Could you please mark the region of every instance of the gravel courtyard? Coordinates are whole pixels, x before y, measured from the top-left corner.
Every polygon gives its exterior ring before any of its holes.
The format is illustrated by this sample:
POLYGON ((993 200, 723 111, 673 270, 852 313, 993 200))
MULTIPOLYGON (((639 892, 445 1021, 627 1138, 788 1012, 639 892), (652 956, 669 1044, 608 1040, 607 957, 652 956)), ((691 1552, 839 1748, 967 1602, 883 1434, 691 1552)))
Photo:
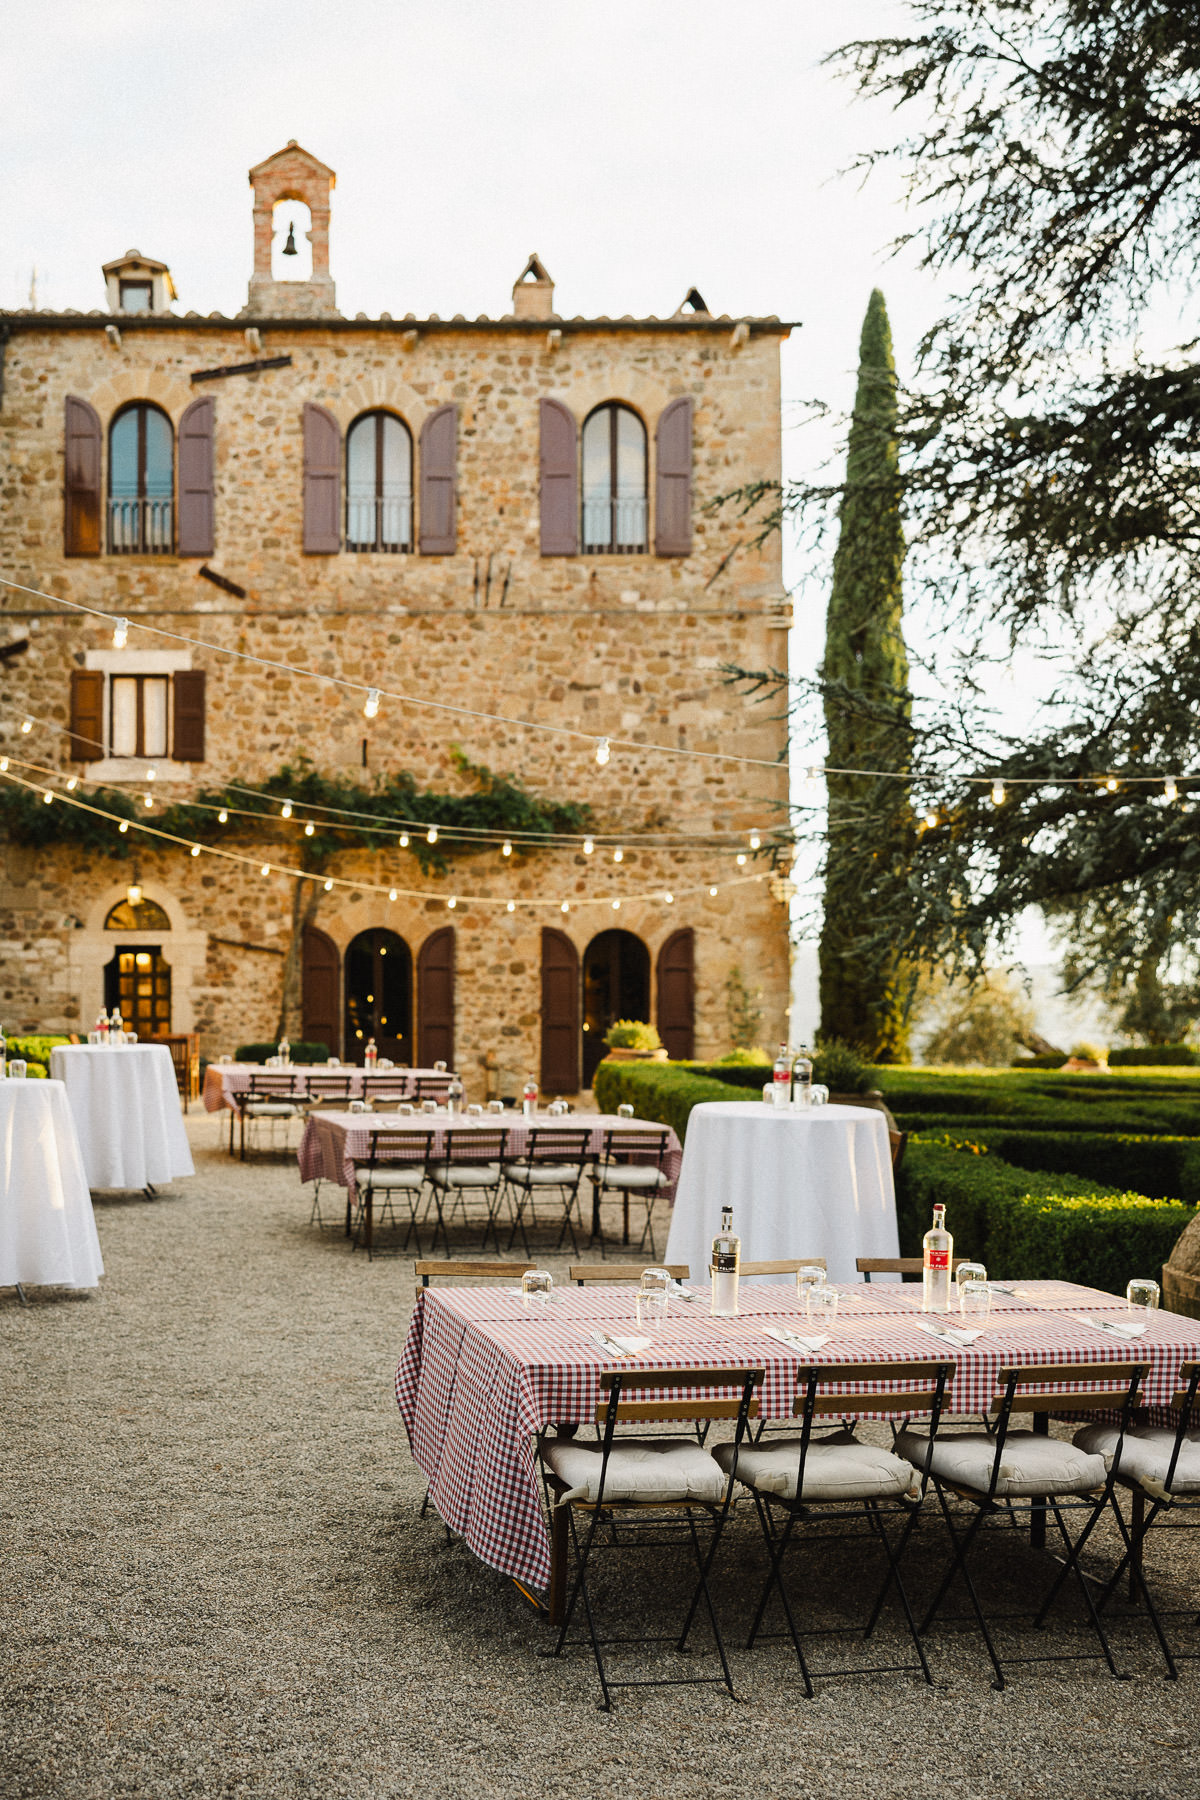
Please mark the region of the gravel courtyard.
MULTIPOLYGON (((995 1693, 974 1637, 943 1631, 931 1642, 935 1689, 901 1676, 827 1683, 807 1702, 781 1643, 745 1652, 738 1627, 763 1566, 752 1509, 742 1508, 723 1548, 721 1586, 742 1705, 713 1688, 629 1693, 602 1715, 589 1654, 541 1660, 548 1629, 513 1585, 483 1567, 418 1509, 425 1484, 410 1460, 391 1385, 413 1301, 411 1262, 351 1254, 339 1231, 312 1229, 293 1159, 232 1163, 218 1145, 218 1122, 194 1110, 188 1123, 198 1172, 158 1197, 97 1196, 96 1211, 107 1274, 94 1295, 36 1289, 24 1310, 11 1289, 0 1293, 2 1368, 0 1795, 78 1800, 115 1796, 349 1796, 696 1797, 950 1795, 962 1800, 1013 1794, 1122 1800, 1200 1794, 1197 1663, 1170 1685, 1141 1630, 1117 1627, 1118 1657, 1133 1679, 1118 1684, 1094 1664, 1018 1672, 1006 1693, 995 1693)), ((671 1574, 625 1567, 599 1584, 610 1605, 660 1598, 671 1574)), ((826 1559, 834 1587, 852 1583, 854 1551, 826 1559)), ((941 1534, 928 1530, 913 1570, 936 1563, 941 1534)), ((1047 1633, 1047 1652, 1083 1644, 1070 1627, 1047 1633)), ((1172 1554, 1180 1577, 1195 1569, 1196 1538, 1172 1554)), ((892 1622, 877 1652, 906 1653, 892 1622)), ((1020 1601, 1022 1557, 1012 1559, 1011 1600, 1020 1601)))

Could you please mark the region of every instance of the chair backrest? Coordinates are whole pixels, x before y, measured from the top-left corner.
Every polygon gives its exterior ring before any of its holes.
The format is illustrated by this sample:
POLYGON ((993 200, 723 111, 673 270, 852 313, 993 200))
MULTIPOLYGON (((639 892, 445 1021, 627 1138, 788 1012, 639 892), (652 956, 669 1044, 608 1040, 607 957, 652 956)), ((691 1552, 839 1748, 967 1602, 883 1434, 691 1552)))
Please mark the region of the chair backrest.
POLYGON ((1179 1414, 1175 1441, 1164 1484, 1167 1493, 1172 1492, 1177 1463, 1185 1441, 1194 1424, 1196 1413, 1197 1390, 1200 1385, 1200 1362, 1186 1362, 1180 1367, 1179 1380, 1183 1385, 1173 1396, 1171 1406, 1179 1414))
POLYGON ((294 1098, 300 1093, 299 1079, 295 1074, 284 1072, 256 1072, 251 1074, 246 1092, 249 1097, 256 1098, 268 1097, 281 1098, 294 1098))
POLYGON ((1042 1364, 1000 1368, 996 1377, 996 1390, 989 1411, 1005 1421, 1014 1412, 1074 1412, 1086 1410, 1127 1411, 1134 1406, 1148 1366, 1131 1362, 1101 1362, 1093 1363, 1042 1364), (1025 1391, 1036 1386, 1037 1392, 1025 1391))
POLYGON ((690 1278, 690 1266, 680 1264, 609 1263, 593 1264, 575 1264, 568 1267, 568 1278, 581 1286, 590 1283, 638 1283, 644 1267, 664 1267, 676 1280, 685 1281, 690 1278))
POLYGON ((638 1131, 625 1128, 613 1128, 605 1131, 603 1155, 606 1161, 634 1161, 648 1164, 661 1163, 665 1155, 668 1139, 667 1131, 657 1132, 638 1131))
POLYGON ((368 1167, 373 1168, 382 1163, 409 1162, 425 1162, 430 1159, 434 1136, 433 1132, 388 1130, 381 1129, 371 1131, 371 1147, 368 1167))
POLYGON ((530 1131, 526 1148, 522 1153, 522 1160, 560 1162, 580 1162, 589 1159, 589 1145, 592 1133, 588 1127, 583 1129, 550 1127, 535 1127, 530 1131))
POLYGON ((384 1096, 398 1100, 406 1100, 412 1097, 410 1080, 403 1074, 397 1071, 362 1076, 362 1095, 376 1101, 384 1096))
POLYGON ((353 1095, 354 1081, 353 1076, 334 1074, 317 1075, 312 1074, 307 1077, 307 1095, 310 1100, 348 1099, 353 1095))
POLYGON ((762 1386, 764 1368, 743 1366, 696 1369, 633 1368, 602 1372, 600 1379, 601 1396, 595 1415, 595 1422, 606 1427, 606 1436, 615 1422, 641 1423, 675 1419, 739 1419, 741 1423, 758 1414, 758 1398, 754 1391, 762 1386), (658 1393, 671 1389, 671 1399, 639 1400, 631 1396, 658 1393), (736 1396, 718 1391, 736 1389, 736 1396))
POLYGON ((856 1409, 860 1396, 845 1391, 848 1384, 864 1384, 871 1412, 940 1415, 947 1386, 954 1380, 955 1363, 924 1358, 911 1361, 824 1363, 799 1369, 792 1416, 818 1417, 832 1414, 840 1418, 856 1409))
POLYGON ((522 1275, 536 1266, 532 1261, 488 1261, 439 1259, 441 1260, 417 1260, 414 1265, 414 1273, 419 1279, 418 1293, 429 1286, 431 1278, 441 1277, 459 1279, 466 1277, 487 1280, 515 1280, 518 1284, 522 1275))
POLYGON ((449 1162, 480 1163, 501 1161, 506 1157, 510 1128, 503 1127, 449 1128, 444 1131, 442 1160, 449 1162))
POLYGON ((412 1091, 411 1096, 419 1100, 442 1098, 447 1093, 452 1077, 448 1072, 431 1075, 408 1076, 407 1085, 412 1091))
POLYGON ((795 1274, 800 1267, 820 1267, 823 1271, 827 1269, 826 1259, 819 1257, 801 1257, 780 1260, 758 1261, 750 1262, 742 1261, 739 1266, 739 1272, 742 1277, 782 1274, 795 1274))
MULTIPOLYGON (((916 1257, 876 1258, 860 1257, 856 1259, 857 1273, 864 1274, 869 1284, 872 1274, 897 1273, 901 1275, 921 1275, 923 1271, 923 1258, 916 1257)), ((954 1270, 967 1258, 955 1256, 952 1265, 954 1270)))

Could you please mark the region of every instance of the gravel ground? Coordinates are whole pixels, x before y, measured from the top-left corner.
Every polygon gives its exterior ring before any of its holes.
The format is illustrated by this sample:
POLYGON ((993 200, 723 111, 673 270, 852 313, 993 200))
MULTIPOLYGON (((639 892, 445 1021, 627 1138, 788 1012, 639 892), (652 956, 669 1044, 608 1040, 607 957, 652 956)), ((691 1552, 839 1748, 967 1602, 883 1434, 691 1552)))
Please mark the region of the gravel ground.
MULTIPOLYGON (((232 1163, 217 1147, 217 1121, 196 1113, 188 1120, 199 1173, 158 1197, 97 1196, 96 1209, 107 1274, 96 1294, 35 1290, 28 1308, 0 1292, 3 1398, 0 1795, 90 1800, 111 1796, 402 1796, 734 1796, 1037 1795, 1122 1800, 1200 1794, 1197 1664, 1169 1685, 1140 1627, 1118 1627, 1119 1658, 1133 1678, 1119 1684, 1093 1664, 1018 1672, 1006 1693, 993 1692, 977 1639, 948 1630, 931 1640, 935 1688, 896 1675, 826 1683, 806 1702, 782 1644, 732 1652, 742 1705, 713 1688, 627 1693, 611 1716, 599 1713, 589 1657, 541 1660, 547 1627, 515 1590, 418 1513, 424 1482, 410 1461, 391 1386, 413 1299, 410 1262, 351 1254, 339 1233, 312 1229, 293 1162, 232 1163)), ((746 1507, 725 1539, 719 1586, 733 1648, 763 1569, 756 1523, 746 1507)), ((674 1588, 669 1557, 600 1578, 601 1600, 637 1623, 674 1588)), ((831 1598, 861 1593, 852 1546, 829 1545, 813 1562, 831 1598)), ((1195 1540, 1175 1543, 1162 1573, 1168 1601, 1195 1594, 1195 1540)), ((1007 1604, 1028 1599, 1028 1559, 1015 1542, 996 1563, 1007 1604)), ((931 1528, 916 1546, 914 1584, 936 1565, 941 1540, 931 1528)), ((1071 1621, 1034 1647, 1062 1651, 1082 1642, 1071 1621)), ((881 1659, 904 1656, 907 1643, 890 1624, 878 1639, 881 1659)))

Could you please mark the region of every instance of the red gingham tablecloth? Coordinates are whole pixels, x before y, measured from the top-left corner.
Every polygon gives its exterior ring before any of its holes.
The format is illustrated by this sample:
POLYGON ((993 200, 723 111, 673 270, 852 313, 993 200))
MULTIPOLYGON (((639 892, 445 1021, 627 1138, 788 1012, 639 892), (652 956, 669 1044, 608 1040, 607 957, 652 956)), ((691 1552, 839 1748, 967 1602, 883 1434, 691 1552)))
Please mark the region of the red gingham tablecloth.
MULTIPOLYGON (((485 1563, 540 1590, 549 1583, 550 1547, 536 1462, 536 1434, 550 1424, 593 1421, 602 1370, 618 1367, 656 1366, 693 1370, 722 1365, 763 1365, 762 1415, 775 1420, 791 1416, 796 1368, 809 1359, 765 1334, 762 1321, 783 1323, 802 1334, 810 1330, 791 1285, 743 1290, 738 1318, 712 1319, 705 1304, 676 1301, 651 1350, 616 1361, 591 1342, 589 1331, 637 1336, 633 1288, 606 1284, 587 1288, 559 1287, 550 1306, 526 1313, 522 1297, 494 1286, 429 1289, 420 1295, 396 1375, 395 1392, 414 1458, 425 1474, 436 1511, 485 1563)), ((1150 1315, 1145 1336, 1124 1342, 1072 1315, 1126 1312, 1124 1300, 1064 1282, 1027 1282, 1014 1297, 997 1296, 985 1330, 972 1345, 960 1348, 940 1341, 919 1328, 920 1289, 881 1284, 844 1289, 837 1319, 812 1362, 946 1360, 956 1363, 950 1403, 955 1413, 978 1413, 990 1406, 999 1369, 1008 1364, 1138 1362, 1150 1365, 1143 1395, 1151 1407, 1169 1403, 1182 1362, 1200 1357, 1200 1323, 1162 1311, 1150 1315)), ((869 1386, 847 1393, 846 1415, 870 1417, 869 1386)))
MULTIPOLYGON (((302 1095, 308 1094, 308 1076, 351 1077, 352 1097, 361 1097, 364 1071, 360 1066, 331 1068, 326 1065, 293 1065, 286 1069, 267 1069, 262 1065, 239 1063, 218 1064, 210 1063, 206 1069, 203 1097, 206 1112, 235 1108, 235 1094, 248 1090, 252 1074, 289 1075, 295 1078, 295 1090, 302 1095)), ((424 1068, 404 1070, 374 1070, 372 1082, 381 1085, 384 1081, 405 1099, 414 1095, 417 1076, 449 1083, 450 1074, 424 1068)))
POLYGON ((436 1114, 354 1114, 344 1111, 320 1111, 309 1115, 298 1151, 301 1181, 328 1180, 345 1186, 353 1194, 356 1164, 370 1158, 372 1131, 434 1133, 433 1158, 442 1155, 444 1130, 508 1128, 508 1153, 519 1157, 527 1147, 530 1129, 589 1129, 588 1154, 602 1153, 605 1130, 617 1129, 656 1134, 667 1131, 667 1152, 662 1166, 669 1185, 661 1192, 669 1205, 673 1199, 683 1152, 673 1131, 654 1122, 608 1115, 576 1114, 552 1117, 542 1113, 530 1118, 507 1110, 503 1115, 461 1115, 451 1119, 444 1111, 436 1114))

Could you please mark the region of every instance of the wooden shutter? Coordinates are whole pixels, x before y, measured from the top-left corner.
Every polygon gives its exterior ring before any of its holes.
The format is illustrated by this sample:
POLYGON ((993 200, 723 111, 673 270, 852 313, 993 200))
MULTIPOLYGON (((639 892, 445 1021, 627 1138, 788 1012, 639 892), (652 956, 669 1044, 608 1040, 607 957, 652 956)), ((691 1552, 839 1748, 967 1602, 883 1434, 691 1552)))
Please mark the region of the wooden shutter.
POLYGON ((578 554, 579 540, 578 437, 575 418, 564 404, 544 397, 539 403, 540 449, 540 549, 542 556, 578 554))
POLYGON ((688 1060, 694 1057, 695 982, 694 977, 694 931, 685 927, 671 935, 661 947, 657 960, 657 1029, 671 1060, 688 1060))
POLYGON ((64 553, 69 556, 99 555, 101 549, 101 427, 98 415, 87 402, 68 396, 65 403, 64 448, 64 553))
POLYGON ((177 761, 205 761, 206 673, 202 670, 177 671, 173 677, 173 759, 177 761))
POLYGON ((456 491, 457 410, 454 405, 444 405, 431 412, 420 432, 420 495, 419 548, 420 554, 453 554, 456 549, 456 491))
POLYGON ((427 1069, 440 1060, 453 1068, 455 1028, 455 934, 452 927, 444 927, 434 932, 422 945, 417 959, 418 1041, 417 1062, 427 1069))
POLYGON ((655 551, 658 556, 687 556, 692 551, 692 399, 686 397, 672 401, 660 415, 656 430, 656 528, 655 551))
POLYGON ((178 433, 178 509, 177 544, 179 556, 211 556, 214 550, 214 450, 215 404, 211 396, 195 400, 182 415, 178 433))
POLYGON ((339 1010, 339 960, 336 945, 323 931, 311 926, 305 929, 302 938, 302 1034, 304 1042, 325 1044, 327 1056, 339 1054, 340 1048, 337 1026, 339 1010))
POLYGON ((540 1083, 543 1093, 576 1093, 579 1087, 580 1007, 580 974, 578 953, 572 941, 557 929, 542 928, 541 1002, 541 1054, 540 1083))
POLYGON ((307 402, 303 409, 304 469, 303 482, 303 552, 313 554, 337 553, 341 547, 341 435, 336 420, 324 407, 307 402))
POLYGON ((104 676, 102 672, 76 669, 71 672, 70 703, 70 734, 68 754, 73 761, 90 762, 104 759, 105 752, 103 709, 104 705, 104 676))

